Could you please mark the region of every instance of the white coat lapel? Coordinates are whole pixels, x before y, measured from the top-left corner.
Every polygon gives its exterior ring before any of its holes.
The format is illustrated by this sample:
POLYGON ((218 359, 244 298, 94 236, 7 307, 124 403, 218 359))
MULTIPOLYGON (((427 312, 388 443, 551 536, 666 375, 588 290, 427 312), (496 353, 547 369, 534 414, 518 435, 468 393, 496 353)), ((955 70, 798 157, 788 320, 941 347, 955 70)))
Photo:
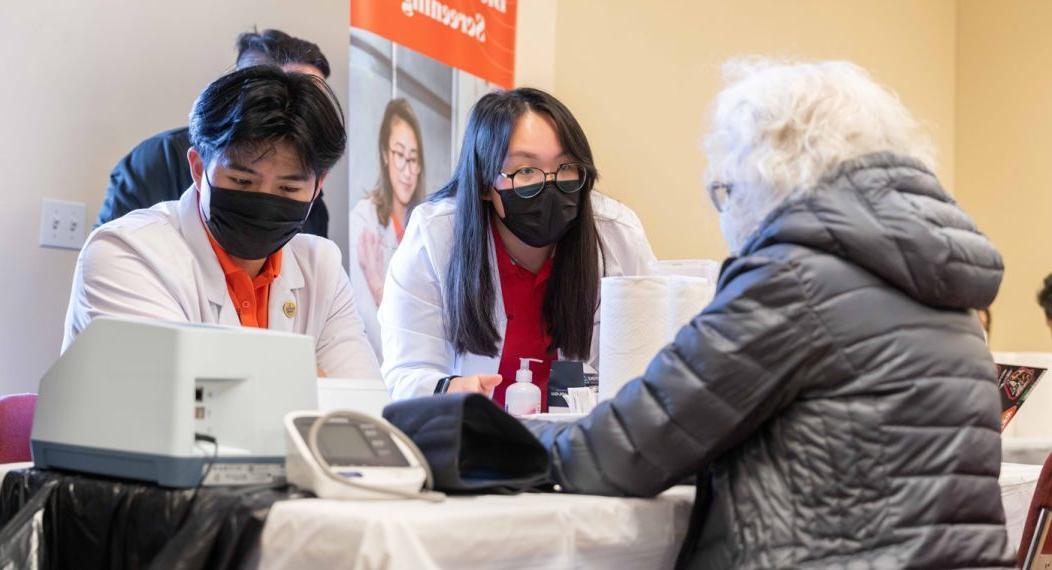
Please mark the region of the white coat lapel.
POLYGON ((280 273, 270 286, 269 301, 268 328, 275 331, 298 332, 295 326, 304 308, 300 306, 303 296, 301 291, 305 285, 305 280, 298 261, 291 247, 286 246, 284 250, 280 273))

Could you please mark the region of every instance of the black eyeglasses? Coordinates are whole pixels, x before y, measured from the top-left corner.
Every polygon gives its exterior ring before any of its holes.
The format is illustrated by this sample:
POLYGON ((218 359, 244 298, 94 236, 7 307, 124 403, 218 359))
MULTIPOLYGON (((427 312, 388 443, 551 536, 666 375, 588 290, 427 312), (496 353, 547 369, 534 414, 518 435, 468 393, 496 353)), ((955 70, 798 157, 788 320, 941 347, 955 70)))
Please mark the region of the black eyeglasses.
POLYGON ((733 184, 721 182, 712 182, 707 187, 710 198, 716 210, 722 213, 733 189, 733 184))
POLYGON ((413 175, 418 175, 421 169, 420 161, 417 156, 407 156, 407 154, 399 150, 392 148, 388 148, 388 152, 392 155, 395 168, 400 171, 404 171, 408 166, 409 172, 413 175))
POLYGON ((555 172, 546 172, 539 168, 533 167, 526 167, 520 168, 510 173, 500 172, 500 175, 511 182, 513 191, 521 198, 531 198, 540 194, 546 184, 549 175, 553 176, 556 188, 566 194, 574 193, 582 189, 587 181, 588 169, 583 163, 565 163, 560 165, 555 172))

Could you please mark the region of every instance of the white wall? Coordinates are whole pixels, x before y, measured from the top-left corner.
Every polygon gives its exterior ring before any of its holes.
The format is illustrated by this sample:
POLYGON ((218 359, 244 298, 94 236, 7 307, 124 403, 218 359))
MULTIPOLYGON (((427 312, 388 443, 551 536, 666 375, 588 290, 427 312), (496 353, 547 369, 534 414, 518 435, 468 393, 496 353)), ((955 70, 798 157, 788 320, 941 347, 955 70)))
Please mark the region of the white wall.
MULTIPOLYGON (((193 99, 207 83, 233 66, 236 34, 254 27, 274 27, 318 43, 332 65, 331 85, 346 106, 349 3, 345 0, 244 0, 163 2, 159 0, 32 1, 6 0, 0 3, 0 53, 4 54, 0 107, 4 111, 0 139, 0 170, 5 180, 0 218, 0 264, 5 276, 0 282, 0 298, 5 306, 0 317, 0 394, 36 390, 38 380, 58 354, 76 251, 39 248, 37 242, 41 198, 47 197, 87 203, 88 223, 94 222, 113 164, 137 142, 158 131, 185 125, 193 99)), ((346 165, 341 161, 328 179, 326 195, 331 216, 330 234, 347 241, 346 165)))

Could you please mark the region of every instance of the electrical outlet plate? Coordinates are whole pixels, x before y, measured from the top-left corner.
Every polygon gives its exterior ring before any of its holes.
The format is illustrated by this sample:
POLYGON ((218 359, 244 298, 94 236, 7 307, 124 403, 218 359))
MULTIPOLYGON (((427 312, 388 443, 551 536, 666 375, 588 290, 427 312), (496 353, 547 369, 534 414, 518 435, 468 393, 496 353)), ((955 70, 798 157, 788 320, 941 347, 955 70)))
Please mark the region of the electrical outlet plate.
POLYGON ((81 248, 85 239, 85 225, 86 205, 82 203, 48 199, 44 199, 42 203, 39 242, 41 246, 79 250, 81 248))

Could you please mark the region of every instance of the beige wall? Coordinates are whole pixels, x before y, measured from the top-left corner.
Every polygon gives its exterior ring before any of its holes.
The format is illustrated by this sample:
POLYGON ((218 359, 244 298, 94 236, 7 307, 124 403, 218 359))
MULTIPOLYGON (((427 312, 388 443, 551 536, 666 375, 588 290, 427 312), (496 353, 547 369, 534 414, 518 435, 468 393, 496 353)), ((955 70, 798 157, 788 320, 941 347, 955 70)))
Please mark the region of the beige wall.
POLYGON ((558 11, 558 0, 518 0, 515 64, 515 81, 517 86, 529 86, 551 91, 555 89, 556 34, 558 11))
POLYGON ((601 171, 600 189, 629 204, 640 215, 659 258, 722 257, 725 253, 715 214, 704 195, 700 181, 705 160, 698 146, 709 104, 720 86, 719 64, 730 56, 760 54, 780 57, 849 59, 871 70, 879 80, 896 90, 917 116, 928 124, 940 152, 940 175, 950 187, 954 178, 954 104, 955 3, 951 0, 733 0, 676 0, 661 2, 640 2, 593 0, 558 0, 555 93, 569 105, 586 129, 601 171))
MULTIPOLYGON (((94 2, 40 2, 15 0, 0 2, 0 53, 5 54, 0 106, 5 111, 0 146, 0 169, 5 179, 0 221, 0 264, 5 274, 0 283, 0 298, 5 305, 0 318, 0 394, 22 390, 35 391, 40 376, 58 355, 76 251, 39 248, 37 242, 41 198, 45 197, 84 202, 92 223, 103 197, 109 173, 116 160, 140 140, 160 130, 185 125, 192 100, 209 81, 233 66, 235 36, 253 27, 277 27, 319 43, 332 64, 331 84, 346 105, 349 3, 345 0, 248 0, 164 2, 156 0, 110 0, 94 2)), ((346 236, 346 165, 342 162, 335 167, 327 185, 333 236, 346 236)))
POLYGON ((630 205, 640 214, 659 258, 722 257, 725 253, 716 216, 702 192, 700 178, 706 162, 699 146, 711 101, 720 87, 719 64, 731 56, 754 55, 812 59, 843 58, 868 68, 878 80, 898 92, 908 107, 926 124, 939 151, 939 177, 1004 254, 1007 269, 1001 292, 994 306, 993 347, 998 350, 1027 351, 1052 350, 1052 341, 1034 297, 1045 275, 1052 271, 1052 221, 1052 138, 1042 133, 1052 128, 1052 34, 1052 3, 1044 0, 791 0, 678 0, 657 4, 593 0, 558 0, 554 92, 568 104, 585 126, 602 174, 601 189, 630 205))
POLYGON ((958 10, 957 116, 957 197, 1002 251, 1006 266, 1005 280, 993 309, 993 348, 1016 351, 1052 351, 1044 317, 1035 300, 1045 275, 1052 271, 1052 135, 1052 34, 1048 28, 1052 18, 1052 3, 1044 1, 1011 1, 961 0, 958 10))

